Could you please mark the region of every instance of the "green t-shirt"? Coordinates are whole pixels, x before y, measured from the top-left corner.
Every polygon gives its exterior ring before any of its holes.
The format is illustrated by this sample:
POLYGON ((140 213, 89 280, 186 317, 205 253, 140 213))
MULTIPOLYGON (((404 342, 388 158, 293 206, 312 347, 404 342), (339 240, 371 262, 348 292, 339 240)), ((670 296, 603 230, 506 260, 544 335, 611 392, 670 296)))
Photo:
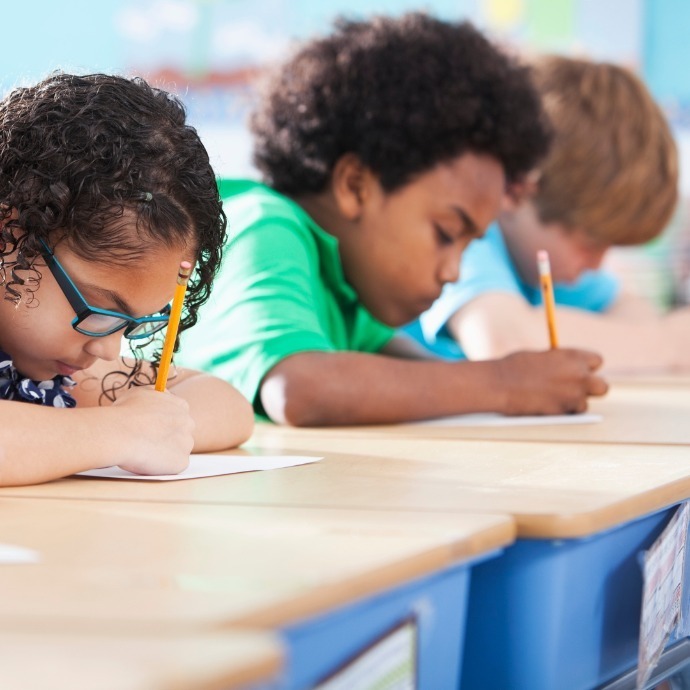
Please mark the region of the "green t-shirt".
POLYGON ((248 180, 221 181, 220 188, 230 232, 221 270, 215 282, 210 300, 201 310, 198 324, 182 336, 180 355, 175 360, 181 365, 211 372, 233 384, 253 403, 256 411, 263 414, 257 392, 264 377, 284 357, 304 351, 379 351, 391 338, 395 331, 376 320, 360 303, 354 289, 344 280, 337 239, 323 230, 295 203, 264 185, 248 180))

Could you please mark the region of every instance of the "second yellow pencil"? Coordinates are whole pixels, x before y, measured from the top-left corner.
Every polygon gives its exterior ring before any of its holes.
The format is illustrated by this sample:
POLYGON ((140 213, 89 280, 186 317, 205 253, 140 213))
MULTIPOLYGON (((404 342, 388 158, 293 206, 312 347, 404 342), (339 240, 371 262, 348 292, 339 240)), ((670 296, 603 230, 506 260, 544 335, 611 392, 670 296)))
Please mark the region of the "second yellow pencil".
POLYGON ((537 259, 540 283, 545 309, 550 346, 553 349, 558 348, 559 344, 556 323, 556 312, 552 278, 548 253, 544 250, 537 251, 537 259))

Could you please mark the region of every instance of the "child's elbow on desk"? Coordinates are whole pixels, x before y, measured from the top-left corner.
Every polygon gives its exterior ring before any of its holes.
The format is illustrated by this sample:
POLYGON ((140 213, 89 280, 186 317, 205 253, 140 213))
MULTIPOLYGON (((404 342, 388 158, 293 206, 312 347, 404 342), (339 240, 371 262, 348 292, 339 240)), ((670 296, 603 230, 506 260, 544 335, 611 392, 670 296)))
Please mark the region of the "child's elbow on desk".
POLYGON ((448 321, 448 328, 453 338, 460 343, 468 358, 474 360, 499 359, 516 351, 542 349, 548 346, 543 314, 520 298, 510 294, 488 293, 478 297, 453 314, 448 321))
POLYGON ((171 380, 170 392, 183 398, 188 402, 191 414, 195 424, 194 437, 195 441, 194 452, 208 452, 222 450, 239 446, 252 435, 254 419, 251 405, 238 390, 228 383, 217 377, 197 371, 183 370, 176 381, 171 380))
POLYGON ((323 396, 317 383, 318 379, 308 366, 310 354, 299 354, 282 360, 266 375, 261 384, 259 392, 262 405, 268 417, 275 423, 298 427, 322 426, 333 422, 326 414, 323 396))

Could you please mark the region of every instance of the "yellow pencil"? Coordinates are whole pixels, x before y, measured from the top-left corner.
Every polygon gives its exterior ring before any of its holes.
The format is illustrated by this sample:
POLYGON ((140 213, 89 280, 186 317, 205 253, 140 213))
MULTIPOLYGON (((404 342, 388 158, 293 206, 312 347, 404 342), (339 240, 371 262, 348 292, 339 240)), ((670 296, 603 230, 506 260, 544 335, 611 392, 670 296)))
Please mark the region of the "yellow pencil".
POLYGON ((180 263, 177 281, 177 285, 175 291, 160 363, 158 369, 155 385, 155 390, 162 392, 166 389, 168 375, 172 360, 173 352, 179 326, 187 285, 192 269, 192 264, 186 261, 180 263))
POLYGON ((553 349, 558 348, 558 337, 556 325, 555 303, 552 278, 548 253, 544 250, 537 251, 537 260, 539 273, 540 283, 545 309, 550 346, 553 349))

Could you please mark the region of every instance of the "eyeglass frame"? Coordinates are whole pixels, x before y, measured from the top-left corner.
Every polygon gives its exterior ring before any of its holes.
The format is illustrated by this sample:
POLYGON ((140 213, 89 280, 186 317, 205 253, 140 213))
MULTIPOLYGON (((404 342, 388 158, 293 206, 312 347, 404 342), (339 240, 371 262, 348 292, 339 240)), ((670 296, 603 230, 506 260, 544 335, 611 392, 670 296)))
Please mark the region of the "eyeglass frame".
POLYGON ((75 316, 71 323, 73 329, 82 334, 91 337, 106 337, 124 328, 123 336, 129 340, 145 339, 166 327, 168 323, 171 309, 169 304, 157 313, 141 317, 134 317, 120 312, 93 307, 87 302, 62 265, 43 239, 39 239, 42 246, 41 253, 48 267, 74 312, 75 316), (92 315, 106 316, 121 319, 123 323, 105 332, 95 332, 82 329, 78 325, 92 315), (159 322, 160 326, 144 333, 138 334, 132 334, 133 330, 142 324, 159 322))

